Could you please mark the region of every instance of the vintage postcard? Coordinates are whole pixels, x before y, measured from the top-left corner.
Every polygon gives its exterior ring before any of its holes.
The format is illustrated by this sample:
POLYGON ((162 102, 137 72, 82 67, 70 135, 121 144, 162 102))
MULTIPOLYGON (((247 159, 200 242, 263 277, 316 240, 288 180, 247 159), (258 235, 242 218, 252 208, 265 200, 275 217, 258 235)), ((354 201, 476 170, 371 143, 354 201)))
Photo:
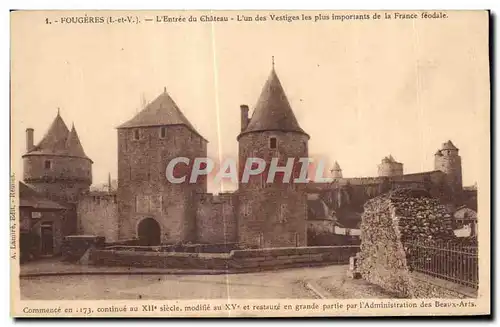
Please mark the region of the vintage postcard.
POLYGON ((489 12, 483 11, 107 11, 11 11, 11 154, 10 223, 11 315, 15 317, 229 317, 490 315, 490 117, 489 12))

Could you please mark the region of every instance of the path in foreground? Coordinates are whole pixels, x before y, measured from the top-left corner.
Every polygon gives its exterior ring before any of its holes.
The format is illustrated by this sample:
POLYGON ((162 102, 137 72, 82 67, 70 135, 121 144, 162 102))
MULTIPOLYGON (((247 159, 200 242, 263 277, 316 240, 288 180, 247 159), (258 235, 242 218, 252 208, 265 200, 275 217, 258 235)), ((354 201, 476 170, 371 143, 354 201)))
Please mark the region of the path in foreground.
POLYGON ((265 272, 225 275, 95 275, 55 276, 21 278, 21 299, 71 300, 120 299, 176 299, 253 298, 286 298, 293 299, 316 298, 315 294, 306 287, 307 280, 315 280, 334 275, 344 275, 347 267, 343 266, 329 266, 325 267, 289 269, 265 272))

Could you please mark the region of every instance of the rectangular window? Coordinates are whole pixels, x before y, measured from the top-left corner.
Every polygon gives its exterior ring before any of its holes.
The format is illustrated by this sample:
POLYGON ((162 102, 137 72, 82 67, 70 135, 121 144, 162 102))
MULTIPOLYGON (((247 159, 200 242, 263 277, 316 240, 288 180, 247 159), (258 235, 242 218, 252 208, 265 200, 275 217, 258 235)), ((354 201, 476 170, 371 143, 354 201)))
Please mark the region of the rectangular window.
POLYGON ((299 243, 300 245, 299 241, 300 241, 299 237, 299 233, 295 233, 295 246, 298 247, 299 247, 299 243))
POLYGON ((166 138, 167 130, 167 128, 165 127, 161 127, 160 130, 160 138, 166 138))
POLYGON ((135 129, 134 132, 134 140, 139 140, 140 138, 140 133, 139 129, 135 129))
POLYGON ((42 217, 42 213, 40 212, 32 212, 31 215, 32 218, 35 219, 40 219, 42 217))
POLYGON ((51 162, 50 160, 46 160, 44 163, 44 168, 47 169, 51 169, 51 162))
POLYGON ((276 149, 277 147, 277 138, 275 137, 271 137, 269 140, 269 145, 270 149, 276 149))
POLYGON ((279 222, 281 223, 285 223, 287 220, 287 205, 285 204, 281 204, 279 208, 279 222))

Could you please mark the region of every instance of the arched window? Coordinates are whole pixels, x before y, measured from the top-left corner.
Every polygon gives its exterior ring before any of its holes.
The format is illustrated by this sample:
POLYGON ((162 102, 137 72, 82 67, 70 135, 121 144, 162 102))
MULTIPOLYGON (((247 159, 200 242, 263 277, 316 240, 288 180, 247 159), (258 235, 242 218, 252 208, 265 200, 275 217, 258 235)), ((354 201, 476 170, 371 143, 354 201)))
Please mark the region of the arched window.
POLYGON ((51 161, 49 160, 45 160, 44 164, 44 168, 47 169, 51 169, 51 161))

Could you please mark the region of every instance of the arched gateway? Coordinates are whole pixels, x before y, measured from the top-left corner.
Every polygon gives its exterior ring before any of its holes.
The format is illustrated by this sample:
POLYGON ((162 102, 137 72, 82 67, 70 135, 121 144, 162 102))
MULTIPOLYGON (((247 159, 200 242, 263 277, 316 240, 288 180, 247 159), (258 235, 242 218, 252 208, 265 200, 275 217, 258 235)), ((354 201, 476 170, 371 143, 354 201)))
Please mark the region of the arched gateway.
POLYGON ((159 224, 155 219, 151 218, 146 218, 139 222, 137 233, 139 240, 140 245, 147 246, 161 245, 161 228, 159 224))

